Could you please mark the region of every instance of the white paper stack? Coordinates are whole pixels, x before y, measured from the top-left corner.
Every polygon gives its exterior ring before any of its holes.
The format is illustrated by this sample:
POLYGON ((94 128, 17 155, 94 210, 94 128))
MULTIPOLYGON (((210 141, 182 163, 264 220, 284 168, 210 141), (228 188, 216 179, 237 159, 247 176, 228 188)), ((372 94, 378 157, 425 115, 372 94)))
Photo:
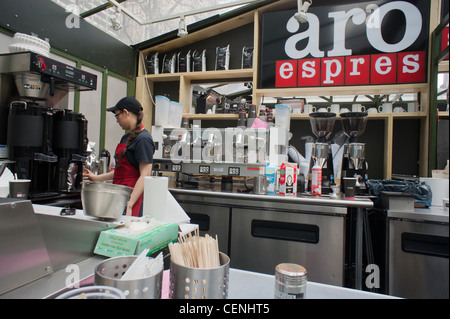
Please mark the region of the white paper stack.
POLYGON ((8 197, 9 193, 9 181, 10 181, 14 180, 14 176, 10 170, 6 167, 5 168, 1 176, 0 177, 0 198, 4 198, 8 197))
POLYGON ((158 177, 150 176, 145 178, 144 186, 143 209, 143 215, 147 216, 170 223, 174 223, 178 224, 182 223, 186 223, 190 221, 189 217, 168 190, 168 177, 158 177))

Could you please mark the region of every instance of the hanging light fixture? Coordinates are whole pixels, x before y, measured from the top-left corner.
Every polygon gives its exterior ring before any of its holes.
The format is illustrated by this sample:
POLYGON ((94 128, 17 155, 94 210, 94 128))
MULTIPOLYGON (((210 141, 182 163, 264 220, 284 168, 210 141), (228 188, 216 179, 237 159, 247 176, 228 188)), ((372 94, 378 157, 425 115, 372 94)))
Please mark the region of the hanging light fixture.
POLYGON ((113 30, 117 31, 121 29, 122 29, 121 16, 121 10, 119 7, 115 7, 115 12, 109 16, 109 18, 111 22, 113 30))
POLYGON ((295 19, 301 23, 306 23, 308 20, 306 13, 307 13, 308 9, 312 3, 312 0, 299 0, 297 1, 298 5, 298 11, 294 16, 295 19))
POLYGON ((181 37, 186 37, 184 36, 188 35, 185 19, 185 17, 183 16, 180 17, 178 32, 178 36, 181 37))

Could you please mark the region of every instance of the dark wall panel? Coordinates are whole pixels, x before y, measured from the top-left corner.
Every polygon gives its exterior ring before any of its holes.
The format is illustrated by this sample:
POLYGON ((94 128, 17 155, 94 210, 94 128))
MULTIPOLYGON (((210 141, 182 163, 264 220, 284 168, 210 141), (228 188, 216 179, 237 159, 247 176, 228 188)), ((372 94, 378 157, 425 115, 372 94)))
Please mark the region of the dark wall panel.
POLYGON ((14 32, 19 32, 28 34, 35 33, 42 39, 46 38, 50 39, 51 46, 74 56, 81 58, 98 66, 106 68, 130 79, 134 79, 136 67, 136 53, 134 49, 100 30, 82 19, 80 19, 79 28, 67 28, 66 21, 69 15, 64 9, 51 1, 47 0, 2 0, 0 3, 0 25, 14 32))

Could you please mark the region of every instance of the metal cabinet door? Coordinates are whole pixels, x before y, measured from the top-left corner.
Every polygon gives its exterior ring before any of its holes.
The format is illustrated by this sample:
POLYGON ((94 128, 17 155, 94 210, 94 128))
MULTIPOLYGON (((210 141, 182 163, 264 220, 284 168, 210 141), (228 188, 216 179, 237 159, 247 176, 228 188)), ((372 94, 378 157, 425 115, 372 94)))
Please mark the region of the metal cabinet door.
POLYGON ((229 224, 230 208, 221 206, 196 204, 179 201, 180 206, 184 209, 186 213, 191 219, 190 223, 199 225, 200 234, 203 236, 207 234, 213 237, 217 235, 219 244, 220 251, 229 255, 228 243, 229 239, 229 224))
POLYGON ((449 224, 437 224, 404 220, 390 219, 389 224, 388 279, 389 277, 389 294, 396 296, 408 298, 443 298, 448 299, 449 295, 449 224))
POLYGON ((344 216, 329 215, 298 212, 287 212, 251 209, 232 208, 232 227, 230 257, 231 267, 264 273, 273 274, 277 264, 284 263, 295 263, 304 266, 308 273, 308 280, 328 284, 342 286, 344 281, 345 221, 344 216))

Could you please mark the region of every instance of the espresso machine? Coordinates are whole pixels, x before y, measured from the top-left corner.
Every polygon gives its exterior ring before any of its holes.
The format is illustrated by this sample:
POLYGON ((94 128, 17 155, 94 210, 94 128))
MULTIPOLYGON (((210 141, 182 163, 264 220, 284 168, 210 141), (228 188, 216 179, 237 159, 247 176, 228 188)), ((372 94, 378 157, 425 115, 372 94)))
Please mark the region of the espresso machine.
MULTIPOLYGON (((310 114, 310 121, 312 132, 318 139, 312 144, 310 165, 309 172, 309 176, 311 176, 312 167, 317 163, 322 169, 322 194, 329 194, 331 191, 331 186, 334 182, 333 156, 330 144, 328 140, 333 130, 336 117, 336 113, 326 112, 315 112, 310 114)), ((308 190, 311 191, 311 178, 309 178, 308 185, 308 190)))
POLYGON ((358 138, 364 133, 367 122, 367 112, 349 112, 341 114, 343 130, 348 138, 348 142, 344 147, 344 152, 342 161, 341 188, 344 186, 343 179, 345 177, 357 177, 355 195, 367 195, 368 192, 367 183, 368 178, 367 173, 368 165, 365 159, 365 143, 359 143, 358 138))
POLYGON ((0 134, 0 144, 7 143, 9 152, 8 159, 14 163, 13 170, 19 179, 31 179, 29 198, 36 198, 53 196, 65 191, 76 189, 76 185, 81 179, 81 163, 87 143, 87 122, 81 114, 76 115, 71 111, 62 111, 68 107, 68 91, 87 91, 96 90, 97 76, 33 52, 17 52, 19 53, 0 54, 0 126, 2 130, 0 134), (75 176, 75 166, 78 174, 76 178, 69 179, 75 176))
POLYGON ((221 189, 227 191, 233 185, 235 179, 254 179, 254 189, 256 189, 257 179, 264 175, 265 168, 270 159, 272 163, 287 161, 287 147, 288 139, 286 130, 276 127, 265 129, 255 129, 243 127, 211 128, 203 128, 194 126, 190 128, 165 128, 161 126, 152 126, 152 134, 155 144, 155 149, 153 169, 156 173, 169 172, 175 173, 177 186, 192 188, 198 187, 198 182, 206 180, 221 180, 221 189))

